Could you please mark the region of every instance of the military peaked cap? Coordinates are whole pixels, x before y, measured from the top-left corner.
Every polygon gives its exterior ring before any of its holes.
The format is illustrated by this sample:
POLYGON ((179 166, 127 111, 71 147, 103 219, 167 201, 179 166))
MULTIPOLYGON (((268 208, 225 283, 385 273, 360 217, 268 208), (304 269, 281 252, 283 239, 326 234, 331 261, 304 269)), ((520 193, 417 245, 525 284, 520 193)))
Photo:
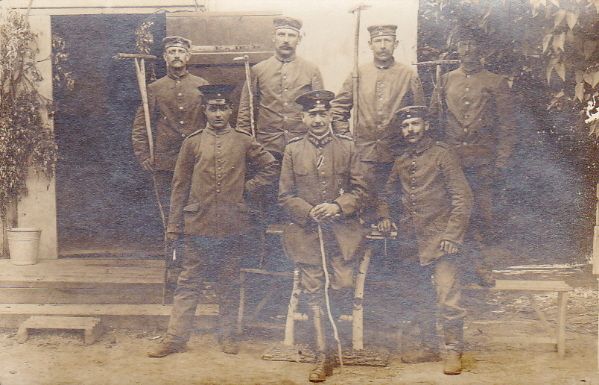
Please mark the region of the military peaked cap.
POLYGON ((367 28, 370 34, 370 39, 380 36, 396 36, 397 25, 372 25, 367 28))
POLYGON ((278 16, 273 19, 273 24, 275 29, 285 28, 289 28, 295 30, 299 32, 303 24, 301 20, 294 18, 286 16, 278 16))
POLYGON ((336 95, 332 92, 327 90, 314 90, 298 96, 295 100, 296 103, 302 106, 303 111, 309 111, 313 109, 318 108, 328 110, 330 107, 330 101, 334 99, 336 95))
POLYGON ((407 119, 416 118, 421 118, 426 120, 428 117, 428 108, 425 106, 420 106, 407 106, 400 109, 396 112, 396 120, 400 123, 407 119))
POLYGON ((180 36, 167 36, 162 40, 164 47, 164 49, 175 46, 184 48, 188 50, 191 48, 191 40, 185 38, 180 36))
POLYGON ((204 104, 218 105, 231 104, 230 95, 235 87, 234 85, 224 84, 214 84, 210 85, 204 85, 197 87, 203 95, 204 104))

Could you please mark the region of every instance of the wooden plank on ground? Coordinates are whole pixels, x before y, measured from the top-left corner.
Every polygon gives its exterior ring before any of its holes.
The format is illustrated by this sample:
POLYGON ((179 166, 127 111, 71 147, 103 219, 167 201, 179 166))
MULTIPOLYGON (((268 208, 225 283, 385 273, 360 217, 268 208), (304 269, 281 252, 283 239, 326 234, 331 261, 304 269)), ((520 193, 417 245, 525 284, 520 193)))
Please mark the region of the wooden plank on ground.
MULTIPOLYGON (((41 305, 29 304, 0 304, 0 317, 7 315, 53 315, 78 316, 170 316, 172 305, 148 304, 62 304, 58 305, 46 304, 41 305)), ((218 304, 199 304, 196 312, 196 316, 206 315, 211 316, 218 315, 218 304)))

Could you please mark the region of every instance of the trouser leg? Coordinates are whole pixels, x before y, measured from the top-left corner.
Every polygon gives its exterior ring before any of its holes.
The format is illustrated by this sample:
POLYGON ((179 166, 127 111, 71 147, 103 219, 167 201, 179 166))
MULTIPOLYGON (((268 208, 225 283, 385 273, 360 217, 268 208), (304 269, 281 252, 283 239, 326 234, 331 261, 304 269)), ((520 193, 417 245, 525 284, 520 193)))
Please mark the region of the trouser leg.
POLYGON ((222 259, 214 262, 218 264, 217 268, 216 287, 217 295, 219 303, 219 310, 221 322, 220 328, 223 336, 230 336, 233 332, 236 320, 239 303, 239 294, 240 284, 239 280, 240 274, 240 264, 249 244, 245 235, 227 238, 222 243, 218 253, 222 259))
POLYGON ((173 172, 171 171, 160 170, 154 172, 153 176, 156 190, 158 193, 158 197, 164 213, 165 219, 168 224, 168 216, 170 208, 171 185, 173 177, 173 172))
POLYGON ((463 325, 466 312, 461 305, 461 286, 458 273, 456 260, 459 259, 459 255, 447 255, 435 262, 434 271, 434 279, 440 316, 443 327, 445 345, 447 350, 459 352, 463 351, 463 325))
POLYGON ((187 257, 183 262, 183 267, 178 279, 174 297, 174 301, 167 331, 167 338, 176 343, 184 343, 188 341, 192 330, 195 313, 198 302, 207 263, 206 248, 201 244, 209 240, 201 237, 186 237, 184 243, 187 257))

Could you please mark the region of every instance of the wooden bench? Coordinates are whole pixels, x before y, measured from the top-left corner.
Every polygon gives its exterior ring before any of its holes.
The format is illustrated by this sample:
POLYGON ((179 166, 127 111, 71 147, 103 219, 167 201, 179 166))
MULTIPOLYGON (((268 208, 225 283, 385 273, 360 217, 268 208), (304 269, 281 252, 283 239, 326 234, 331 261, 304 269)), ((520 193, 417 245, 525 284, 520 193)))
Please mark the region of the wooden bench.
POLYGON ((88 345, 94 343, 101 333, 100 319, 92 317, 53 316, 33 316, 24 321, 19 328, 17 334, 17 341, 20 343, 24 343, 28 338, 28 333, 29 329, 47 329, 70 330, 84 330, 84 342, 88 345))
MULTIPOLYGON (((552 327, 548 322, 543 311, 536 306, 536 302, 532 296, 533 292, 557 292, 558 296, 557 305, 557 329, 554 336, 549 338, 545 337, 535 337, 525 338, 530 342, 555 344, 559 357, 564 357, 565 353, 565 334, 567 307, 569 292, 574 289, 562 280, 496 280, 495 286, 489 289, 492 291, 522 291, 527 293, 530 297, 532 306, 534 310, 545 329, 552 331, 552 327)), ((520 337, 518 340, 523 341, 520 337)))

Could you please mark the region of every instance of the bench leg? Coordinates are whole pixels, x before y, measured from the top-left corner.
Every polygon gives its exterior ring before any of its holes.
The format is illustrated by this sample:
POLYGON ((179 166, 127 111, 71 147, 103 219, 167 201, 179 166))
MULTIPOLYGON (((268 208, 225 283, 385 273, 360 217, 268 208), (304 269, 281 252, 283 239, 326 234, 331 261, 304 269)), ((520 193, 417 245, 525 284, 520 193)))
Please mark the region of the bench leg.
POLYGON ((567 305, 569 293, 567 292, 558 292, 558 319, 557 342, 557 346, 558 354, 561 358, 565 356, 565 331, 566 323, 567 305))
POLYGON ((26 342, 28 338, 28 330, 26 327, 22 326, 18 328, 17 335, 17 342, 21 344, 26 342))
POLYGON ((356 277, 354 299, 352 313, 352 346, 354 350, 363 350, 363 307, 364 289, 366 276, 372 254, 372 248, 367 248, 359 265, 358 272, 356 277))
POLYGON ((86 345, 90 345, 94 343, 101 334, 102 332, 102 327, 100 323, 96 323, 93 327, 84 329, 84 342, 86 345))
POLYGON ((245 272, 241 271, 240 274, 240 299, 238 311, 237 322, 237 334, 241 336, 243 329, 243 320, 245 309, 245 272))
POLYGON ((291 346, 294 345, 294 337, 295 315, 298 306, 300 293, 301 291, 300 287, 300 283, 299 270, 295 267, 293 274, 293 286, 291 295, 288 307, 283 344, 287 346, 291 346))

